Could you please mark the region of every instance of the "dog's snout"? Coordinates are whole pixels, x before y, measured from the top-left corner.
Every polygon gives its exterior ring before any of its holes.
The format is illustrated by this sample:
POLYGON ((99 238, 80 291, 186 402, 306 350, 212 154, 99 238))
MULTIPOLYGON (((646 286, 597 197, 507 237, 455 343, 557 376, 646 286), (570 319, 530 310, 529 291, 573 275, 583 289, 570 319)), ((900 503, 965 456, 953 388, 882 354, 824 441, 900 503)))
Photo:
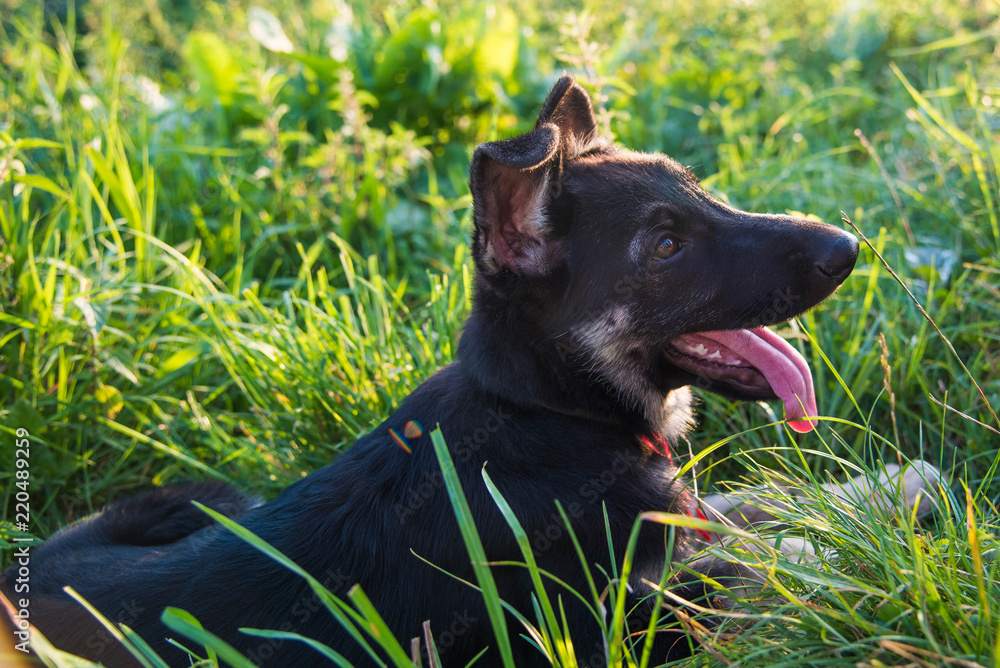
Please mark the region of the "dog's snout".
POLYGON ((842 231, 840 235, 832 244, 826 257, 818 262, 816 267, 819 272, 839 284, 843 282, 852 271, 855 265, 859 249, 859 243, 855 235, 842 231))

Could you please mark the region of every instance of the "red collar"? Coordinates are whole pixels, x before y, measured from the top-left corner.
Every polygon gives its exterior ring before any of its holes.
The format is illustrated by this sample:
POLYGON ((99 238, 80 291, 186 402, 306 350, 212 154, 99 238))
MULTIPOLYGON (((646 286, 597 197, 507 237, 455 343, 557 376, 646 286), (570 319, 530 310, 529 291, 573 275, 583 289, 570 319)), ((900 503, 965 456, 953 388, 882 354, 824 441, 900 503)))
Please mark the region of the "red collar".
POLYGON ((654 452, 666 458, 671 466, 673 463, 670 445, 662 435, 658 434, 654 434, 649 436, 643 435, 641 439, 642 444, 654 452))
MULTIPOLYGON (((640 439, 642 444, 654 452, 666 458, 669 465, 673 465, 672 456, 670 446, 666 439, 661 434, 654 434, 649 436, 643 435, 640 439)), ((694 518, 708 522, 706 517, 692 497, 687 515, 694 518)), ((698 527, 696 531, 701 538, 706 542, 712 542, 712 535, 707 531, 698 527)))

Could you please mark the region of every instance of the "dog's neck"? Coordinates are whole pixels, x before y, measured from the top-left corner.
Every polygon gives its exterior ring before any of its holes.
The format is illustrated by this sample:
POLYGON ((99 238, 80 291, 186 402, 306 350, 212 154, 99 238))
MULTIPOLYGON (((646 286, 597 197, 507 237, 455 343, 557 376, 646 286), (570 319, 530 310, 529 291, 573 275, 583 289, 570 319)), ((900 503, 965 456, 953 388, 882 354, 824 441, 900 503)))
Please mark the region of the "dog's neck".
POLYGON ((686 387, 672 391, 663 398, 663 410, 650 415, 648 409, 631 404, 620 391, 603 382, 585 369, 577 369, 562 358, 556 345, 539 331, 532 331, 531 322, 512 318, 509 305, 490 304, 491 300, 477 299, 465 326, 458 350, 459 361, 465 373, 484 390, 514 404, 545 409, 597 423, 615 424, 633 435, 654 437, 673 444, 690 428, 690 394, 686 387))

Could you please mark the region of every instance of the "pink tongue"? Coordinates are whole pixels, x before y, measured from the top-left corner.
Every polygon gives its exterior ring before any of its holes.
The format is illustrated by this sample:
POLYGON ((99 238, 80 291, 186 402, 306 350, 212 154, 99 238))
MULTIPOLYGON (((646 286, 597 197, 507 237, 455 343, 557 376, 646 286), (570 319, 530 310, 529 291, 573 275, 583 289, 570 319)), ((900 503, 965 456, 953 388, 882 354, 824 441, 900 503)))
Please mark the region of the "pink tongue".
POLYGON ((810 370, 806 361, 798 351, 782 338, 764 326, 750 330, 699 332, 696 336, 712 340, 725 347, 761 372, 777 397, 784 402, 786 419, 793 430, 803 433, 811 431, 819 421, 806 418, 818 416, 816 400, 810 370))

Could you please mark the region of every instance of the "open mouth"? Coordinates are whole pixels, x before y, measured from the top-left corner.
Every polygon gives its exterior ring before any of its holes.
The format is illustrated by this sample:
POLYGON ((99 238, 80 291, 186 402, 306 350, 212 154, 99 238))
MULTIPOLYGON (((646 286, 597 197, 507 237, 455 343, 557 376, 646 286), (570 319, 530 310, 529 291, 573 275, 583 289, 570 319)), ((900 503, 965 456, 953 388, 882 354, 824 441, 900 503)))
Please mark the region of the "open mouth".
POLYGON ((804 433, 813 429, 818 422, 814 418, 817 414, 816 401, 811 373, 806 361, 799 352, 783 339, 765 327, 751 329, 694 333, 675 337, 663 349, 671 363, 685 371, 700 377, 724 383, 741 393, 766 399, 776 397, 784 403, 786 419, 793 430, 804 433))

